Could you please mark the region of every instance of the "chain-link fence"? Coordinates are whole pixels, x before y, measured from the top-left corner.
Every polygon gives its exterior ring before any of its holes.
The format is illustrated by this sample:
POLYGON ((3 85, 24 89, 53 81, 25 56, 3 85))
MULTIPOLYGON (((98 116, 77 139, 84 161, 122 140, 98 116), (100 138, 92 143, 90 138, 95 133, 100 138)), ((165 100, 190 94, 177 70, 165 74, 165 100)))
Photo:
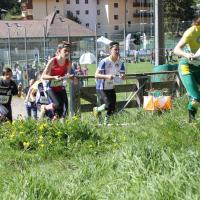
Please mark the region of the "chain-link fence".
MULTIPOLYGON (((56 51, 57 44, 61 41, 69 39, 72 44, 72 50, 71 57, 72 61, 79 61, 80 56, 84 53, 88 51, 92 53, 97 56, 97 60, 101 59, 109 54, 109 50, 108 45, 104 42, 97 42, 101 36, 112 41, 118 41, 120 44, 120 55, 123 60, 126 56, 126 62, 134 62, 134 58, 135 50, 139 51, 138 52, 138 58, 142 61, 148 61, 152 58, 149 57, 154 49, 154 42, 156 38, 154 36, 154 24, 149 21, 143 21, 143 23, 127 24, 125 27, 124 24, 113 24, 108 26, 97 24, 96 33, 96 37, 71 37, 67 38, 65 37, 53 38, 49 37, 37 38, 8 38, 0 38, 0 70, 6 66, 13 66, 19 65, 22 70, 27 71, 27 68, 33 69, 36 71, 44 67, 45 64, 49 57, 53 56, 56 51)), ((183 33, 191 24, 191 22, 184 22, 174 23, 168 22, 164 24, 165 30, 165 48, 169 49, 173 49, 177 43, 183 33)))

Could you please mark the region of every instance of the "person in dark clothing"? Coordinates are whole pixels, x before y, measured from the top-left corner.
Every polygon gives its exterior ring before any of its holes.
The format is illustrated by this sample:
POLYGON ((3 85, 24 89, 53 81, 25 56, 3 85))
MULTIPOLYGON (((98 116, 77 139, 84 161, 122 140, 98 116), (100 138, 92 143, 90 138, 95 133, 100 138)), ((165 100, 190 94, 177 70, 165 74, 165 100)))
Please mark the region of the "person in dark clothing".
POLYGON ((1 118, 5 118, 11 122, 12 122, 12 110, 11 106, 12 96, 15 95, 21 96, 22 84, 20 84, 17 86, 15 82, 12 79, 12 72, 11 68, 8 68, 8 67, 3 70, 2 78, 0 81, 0 110, 0 114, 1 118), (3 112, 1 112, 1 111, 5 111, 3 112))

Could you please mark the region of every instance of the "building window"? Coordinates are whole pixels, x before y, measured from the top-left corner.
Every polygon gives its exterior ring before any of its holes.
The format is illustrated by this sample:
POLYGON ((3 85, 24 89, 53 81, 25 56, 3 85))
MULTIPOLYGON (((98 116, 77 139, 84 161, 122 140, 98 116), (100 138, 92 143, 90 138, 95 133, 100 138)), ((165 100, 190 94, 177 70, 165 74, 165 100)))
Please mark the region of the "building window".
POLYGON ((76 4, 79 4, 79 0, 76 0, 76 4))
POLYGON ((88 4, 88 0, 85 0, 85 4, 88 4))
POLYGON ((80 13, 80 11, 78 10, 76 10, 76 15, 79 15, 80 13))
POLYGON ((59 0, 56 0, 56 2, 59 2, 59 0))
POLYGON ((89 28, 89 23, 86 23, 86 27, 89 28))
POLYGON ((131 21, 128 21, 128 27, 131 27, 131 21))
POLYGON ((70 16, 71 15, 71 11, 68 10, 67 12, 67 16, 70 16))
POLYGON ((99 5, 99 0, 97 0, 97 5, 99 5))
POLYGON ((66 3, 69 4, 70 4, 70 0, 67 0, 66 3))
POLYGON ((88 15, 89 14, 89 10, 85 10, 85 14, 88 15))
POLYGON ((114 8, 118 8, 118 3, 114 3, 114 8))
POLYGON ((97 28, 101 28, 101 23, 98 22, 97 24, 97 28))
POLYGON ((114 30, 119 30, 119 26, 117 25, 115 25, 114 28, 114 30))
POLYGON ((59 14, 61 12, 58 10, 56 10, 56 13, 59 14))
POLYGON ((117 20, 118 20, 118 15, 114 15, 114 19, 117 20))
POLYGON ((97 15, 100 15, 100 10, 97 10, 97 15))

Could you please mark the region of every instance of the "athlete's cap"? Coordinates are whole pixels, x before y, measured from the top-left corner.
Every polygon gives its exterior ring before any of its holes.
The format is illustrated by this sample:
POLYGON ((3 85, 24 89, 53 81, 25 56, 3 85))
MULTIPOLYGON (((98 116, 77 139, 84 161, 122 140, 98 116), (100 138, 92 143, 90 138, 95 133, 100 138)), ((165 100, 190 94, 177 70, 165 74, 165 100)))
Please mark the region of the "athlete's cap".
POLYGON ((66 48, 70 48, 71 46, 72 45, 68 42, 63 42, 58 45, 58 49, 66 48))
POLYGON ((109 45, 109 47, 110 49, 115 46, 119 46, 119 42, 111 42, 109 45))

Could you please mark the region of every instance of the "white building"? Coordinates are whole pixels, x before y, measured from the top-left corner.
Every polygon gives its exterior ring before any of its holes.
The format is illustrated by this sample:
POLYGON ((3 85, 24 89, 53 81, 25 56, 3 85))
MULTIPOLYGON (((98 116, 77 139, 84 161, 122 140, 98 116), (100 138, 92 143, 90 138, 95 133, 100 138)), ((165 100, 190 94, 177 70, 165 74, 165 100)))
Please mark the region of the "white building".
POLYGON ((96 0, 66 0, 64 4, 64 13, 66 17, 68 12, 72 12, 74 16, 77 16, 80 21, 82 25, 84 25, 88 28, 94 30, 95 30, 95 28, 97 20, 97 7, 96 0))
POLYGON ((32 1, 33 9, 33 19, 41 19, 50 14, 51 12, 56 10, 60 15, 66 16, 71 12, 80 20, 81 24, 94 31, 97 26, 97 34, 102 35, 109 36, 109 34, 114 34, 123 33, 125 26, 126 21, 126 32, 138 32, 136 31, 146 32, 146 28, 148 30, 152 21, 152 14, 153 0, 28 0, 32 1))
POLYGON ((33 0, 29 0, 29 2, 31 1, 32 7, 32 9, 33 19, 38 20, 42 19, 50 14, 55 11, 56 11, 60 14, 64 16, 64 2, 67 0, 33 0))

